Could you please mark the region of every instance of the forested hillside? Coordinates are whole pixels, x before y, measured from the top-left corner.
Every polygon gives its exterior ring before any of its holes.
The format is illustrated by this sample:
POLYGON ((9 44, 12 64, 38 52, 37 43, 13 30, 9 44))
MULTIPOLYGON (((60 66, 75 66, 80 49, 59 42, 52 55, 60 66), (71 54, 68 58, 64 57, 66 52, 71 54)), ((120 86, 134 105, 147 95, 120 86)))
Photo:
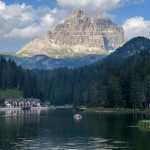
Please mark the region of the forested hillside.
MULTIPOLYGON (((10 93, 11 96, 13 92, 8 92, 7 89, 12 89, 16 90, 16 94, 17 92, 18 91, 22 91, 24 97, 39 97, 39 93, 37 86, 37 82, 36 77, 34 73, 28 70, 23 70, 20 66, 16 66, 16 65, 13 61, 9 60, 7 61, 5 58, 1 57, 0 58, 0 88, 1 92, 0 93, 1 94, 0 97, 4 97, 3 96, 6 90, 7 95, 9 93, 10 93)), ((9 94, 8 97, 10 98, 9 94)))
POLYGON ((119 107, 146 108, 150 108, 150 40, 142 37, 132 39, 123 46, 107 57, 100 61, 94 64, 89 66, 76 69, 69 69, 65 68, 48 71, 43 71, 33 70, 35 71, 24 70, 20 67, 17 67, 13 62, 9 60, 7 61, 3 58, 1 58, 0 63, 0 88, 3 89, 11 88, 15 88, 23 92, 25 97, 34 97, 39 98, 44 101, 50 101, 51 104, 61 105, 65 104, 84 105, 95 107, 101 106, 106 107, 119 107))
POLYGON ((44 93, 42 98, 50 101, 51 103, 56 104, 73 103, 76 105, 101 106, 108 107, 131 107, 135 108, 142 107, 149 107, 150 97, 150 40, 142 37, 139 37, 131 40, 118 50, 101 61, 90 66, 72 70, 64 69, 60 69, 52 71, 44 71, 36 73, 38 75, 40 91, 44 93))

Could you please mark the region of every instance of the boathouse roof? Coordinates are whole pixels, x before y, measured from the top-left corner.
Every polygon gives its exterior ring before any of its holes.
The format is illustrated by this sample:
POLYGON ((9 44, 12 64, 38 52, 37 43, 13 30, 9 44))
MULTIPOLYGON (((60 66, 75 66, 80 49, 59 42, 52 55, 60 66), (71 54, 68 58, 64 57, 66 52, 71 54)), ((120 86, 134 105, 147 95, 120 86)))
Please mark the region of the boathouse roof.
POLYGON ((24 101, 34 102, 32 101, 37 102, 41 102, 40 99, 28 98, 19 98, 17 99, 6 99, 5 102, 9 102, 8 103, 16 101, 17 102, 22 102, 20 101, 26 102, 24 101))

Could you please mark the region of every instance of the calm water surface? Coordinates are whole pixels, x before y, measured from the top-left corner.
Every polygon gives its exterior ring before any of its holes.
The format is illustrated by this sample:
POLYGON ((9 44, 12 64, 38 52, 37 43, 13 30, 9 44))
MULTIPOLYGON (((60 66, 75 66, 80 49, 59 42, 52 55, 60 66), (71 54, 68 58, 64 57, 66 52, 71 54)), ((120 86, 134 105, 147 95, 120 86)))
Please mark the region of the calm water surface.
POLYGON ((10 111, 4 112, 0 112, 0 150, 63 150, 73 150, 77 149, 82 150, 119 150, 123 149, 130 150, 150 150, 150 132, 146 132, 142 131, 137 128, 137 124, 138 120, 143 119, 149 118, 150 117, 145 115, 129 114, 119 114, 97 113, 82 113, 83 117, 82 121, 74 121, 73 116, 74 112, 69 109, 57 109, 55 110, 35 111, 24 112, 18 111, 17 117, 8 117, 4 116, 13 113, 10 111))

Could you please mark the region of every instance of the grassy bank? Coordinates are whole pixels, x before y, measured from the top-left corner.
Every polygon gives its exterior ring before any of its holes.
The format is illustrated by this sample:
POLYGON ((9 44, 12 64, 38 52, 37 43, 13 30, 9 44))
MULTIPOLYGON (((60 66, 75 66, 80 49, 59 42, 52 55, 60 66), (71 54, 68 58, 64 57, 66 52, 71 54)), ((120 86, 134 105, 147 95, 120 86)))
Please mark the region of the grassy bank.
POLYGON ((141 120, 138 122, 138 126, 141 130, 146 131, 150 131, 150 120, 141 120))
POLYGON ((22 92, 17 90, 18 89, 8 89, 4 90, 0 90, 0 105, 3 105, 5 100, 6 99, 19 98, 23 97, 23 93, 22 92))

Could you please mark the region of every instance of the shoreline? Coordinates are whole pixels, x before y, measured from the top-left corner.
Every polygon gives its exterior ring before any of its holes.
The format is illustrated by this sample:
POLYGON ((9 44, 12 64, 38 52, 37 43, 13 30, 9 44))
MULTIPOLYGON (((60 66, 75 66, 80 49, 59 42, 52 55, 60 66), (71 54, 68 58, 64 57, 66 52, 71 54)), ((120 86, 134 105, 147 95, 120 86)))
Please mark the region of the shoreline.
MULTIPOLYGON (((145 109, 143 110, 137 109, 133 110, 135 109, 123 108, 106 108, 94 107, 96 108, 90 107, 80 107, 76 109, 75 108, 74 109, 72 105, 64 106, 55 106, 51 105, 53 106, 43 107, 32 107, 31 110, 46 110, 61 109, 71 109, 75 111, 91 112, 96 113, 137 113, 142 114, 140 113, 145 114, 150 114, 150 110, 145 109)), ((0 112, 3 111, 20 111, 23 109, 21 108, 10 108, 0 107, 0 112)))
MULTIPOLYGON (((10 108, 0 107, 0 111, 21 111, 23 109, 21 108, 10 108)), ((49 107, 32 107, 31 110, 44 110, 49 109, 49 107)))
MULTIPOLYGON (((112 108, 106 108, 102 109, 98 108, 87 108, 83 111, 87 112, 102 113, 137 113, 142 114, 140 113, 146 114, 150 114, 150 110, 145 109, 143 110, 137 109, 133 110, 135 109, 123 108, 118 109, 112 108)), ((79 109, 80 111, 80 108, 79 109)), ((82 108, 81 109, 82 111, 82 108)))

